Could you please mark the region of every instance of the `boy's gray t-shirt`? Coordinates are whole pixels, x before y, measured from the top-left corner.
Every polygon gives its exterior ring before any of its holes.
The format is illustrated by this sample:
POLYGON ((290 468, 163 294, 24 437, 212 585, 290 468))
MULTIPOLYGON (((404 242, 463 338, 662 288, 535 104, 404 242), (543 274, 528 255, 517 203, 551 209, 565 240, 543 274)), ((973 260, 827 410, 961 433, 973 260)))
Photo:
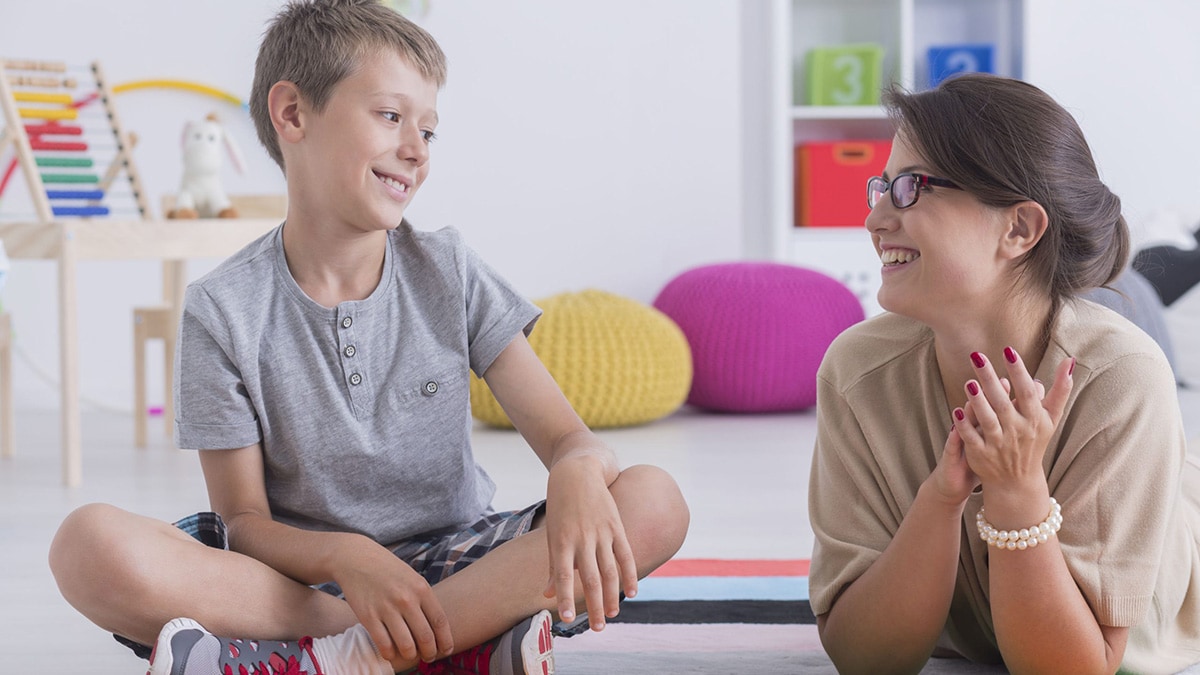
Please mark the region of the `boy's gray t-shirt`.
POLYGON ((423 533, 469 525, 488 509, 496 487, 471 453, 468 368, 481 375, 515 336, 531 330, 541 312, 485 264, 453 229, 419 233, 405 223, 388 235, 381 282, 368 298, 325 308, 308 297, 291 276, 283 251, 280 225, 188 287, 180 326, 175 389, 177 447, 202 450, 233 449, 262 443, 267 496, 274 519, 310 530, 358 532, 386 545, 423 533))

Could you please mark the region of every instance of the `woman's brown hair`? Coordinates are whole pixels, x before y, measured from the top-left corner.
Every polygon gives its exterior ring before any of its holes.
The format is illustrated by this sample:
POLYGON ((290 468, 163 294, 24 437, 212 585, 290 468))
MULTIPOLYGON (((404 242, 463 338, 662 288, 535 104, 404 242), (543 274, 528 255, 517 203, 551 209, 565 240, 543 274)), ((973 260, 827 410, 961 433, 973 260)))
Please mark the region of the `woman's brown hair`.
POLYGON ((1001 208, 1032 200, 1045 208, 1049 222, 1044 236, 1018 264, 1036 286, 1049 291, 1054 307, 1084 291, 1109 284, 1124 270, 1130 250, 1130 237, 1119 198, 1101 181, 1089 146, 1074 118, 1045 92, 1023 81, 985 74, 964 74, 946 80, 933 90, 910 94, 895 87, 884 93, 884 102, 903 139, 940 175, 948 178, 986 204, 1001 208))

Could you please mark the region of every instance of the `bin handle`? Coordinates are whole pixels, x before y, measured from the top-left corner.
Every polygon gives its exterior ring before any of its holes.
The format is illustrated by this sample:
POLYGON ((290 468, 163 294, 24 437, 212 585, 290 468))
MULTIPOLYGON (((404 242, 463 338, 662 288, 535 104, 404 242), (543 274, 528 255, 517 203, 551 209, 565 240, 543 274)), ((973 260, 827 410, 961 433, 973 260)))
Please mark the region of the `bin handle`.
POLYGON ((833 153, 835 161, 841 164, 852 165, 861 165, 866 164, 872 161, 874 153, 874 149, 870 143, 864 143, 847 142, 834 144, 833 153))

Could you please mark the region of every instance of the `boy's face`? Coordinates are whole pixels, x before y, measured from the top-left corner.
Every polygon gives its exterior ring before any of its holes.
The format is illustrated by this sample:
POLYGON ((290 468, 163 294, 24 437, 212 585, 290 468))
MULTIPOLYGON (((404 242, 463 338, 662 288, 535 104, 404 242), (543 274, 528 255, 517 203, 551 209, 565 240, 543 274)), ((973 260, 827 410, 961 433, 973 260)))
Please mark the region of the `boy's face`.
POLYGON ((318 115, 309 114, 300 151, 304 156, 307 200, 314 216, 359 230, 393 229, 400 223, 405 210, 429 172, 429 146, 438 120, 436 111, 437 85, 428 81, 397 54, 383 51, 364 59, 359 69, 335 86, 324 110, 318 115))

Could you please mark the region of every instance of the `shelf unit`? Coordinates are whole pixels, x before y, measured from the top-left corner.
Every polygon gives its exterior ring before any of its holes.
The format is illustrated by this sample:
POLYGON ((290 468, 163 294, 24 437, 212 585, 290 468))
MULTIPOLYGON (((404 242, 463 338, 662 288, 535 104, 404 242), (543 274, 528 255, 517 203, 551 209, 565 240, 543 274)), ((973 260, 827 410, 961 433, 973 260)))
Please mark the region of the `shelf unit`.
POLYGON ((994 70, 1003 75, 1022 77, 1026 19, 1026 0, 742 0, 743 65, 746 124, 744 143, 743 216, 747 225, 745 247, 748 255, 815 268, 843 281, 860 297, 869 316, 881 311, 874 296, 880 282, 879 265, 866 231, 860 227, 830 228, 798 228, 793 226, 794 145, 806 141, 892 138, 892 123, 881 106, 814 106, 804 104, 806 55, 810 48, 869 42, 884 46, 883 85, 894 82, 911 91, 929 88, 925 54, 931 45, 986 43, 994 44, 994 70))

